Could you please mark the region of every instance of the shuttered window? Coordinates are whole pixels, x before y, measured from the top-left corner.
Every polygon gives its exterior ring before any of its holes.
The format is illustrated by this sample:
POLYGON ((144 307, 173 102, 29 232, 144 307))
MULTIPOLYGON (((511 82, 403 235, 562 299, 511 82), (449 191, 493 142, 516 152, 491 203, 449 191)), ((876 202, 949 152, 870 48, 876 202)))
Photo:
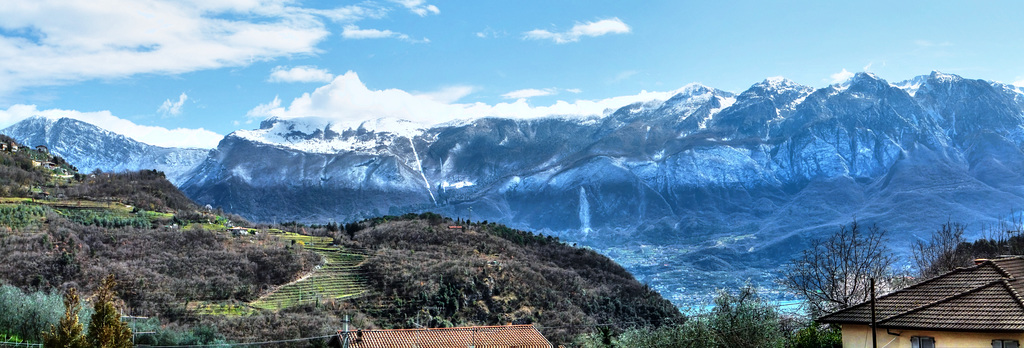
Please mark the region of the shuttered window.
MULTIPOLYGON (((911 348, 935 348, 935 342, 934 337, 915 336, 911 338, 911 348)), ((1004 348, 1003 346, 999 346, 999 348, 1004 348)), ((995 345, 992 346, 995 348, 995 345)))
POLYGON ((1019 342, 1016 340, 993 340, 992 343, 992 347, 995 348, 1019 348, 1019 342))

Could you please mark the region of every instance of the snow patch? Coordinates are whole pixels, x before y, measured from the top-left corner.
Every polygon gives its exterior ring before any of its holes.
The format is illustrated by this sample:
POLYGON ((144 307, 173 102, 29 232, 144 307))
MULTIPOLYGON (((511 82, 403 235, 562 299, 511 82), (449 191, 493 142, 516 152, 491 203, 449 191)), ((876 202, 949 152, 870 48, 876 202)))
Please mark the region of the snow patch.
POLYGON ((243 179, 243 181, 247 182, 251 182, 252 180, 251 176, 248 171, 244 169, 241 167, 236 167, 231 170, 232 175, 239 178, 243 179))
POLYGON ((408 138, 416 164, 416 168, 419 173, 424 181, 425 187, 433 202, 436 207, 437 205, 437 201, 430 189, 431 185, 430 185, 428 180, 425 175, 419 158, 413 142, 412 138, 408 138))
POLYGON ((450 183, 447 181, 443 181, 441 185, 442 189, 460 189, 466 187, 475 186, 475 183, 467 180, 463 180, 454 183, 450 183))
POLYGON ((890 86, 898 88, 908 93, 912 98, 920 88, 927 80, 929 76, 923 75, 922 76, 918 76, 911 79, 895 83, 890 83, 890 86))
POLYGON ((268 119, 260 129, 235 131, 232 135, 246 140, 298 150, 303 152, 329 154, 354 151, 376 153, 375 149, 391 145, 395 139, 401 137, 412 138, 421 134, 425 131, 410 121, 383 118, 350 125, 345 125, 321 118, 309 117, 310 118, 278 119, 268 119), (353 130, 359 133, 353 135, 353 130), (342 135, 348 131, 348 136, 342 135))

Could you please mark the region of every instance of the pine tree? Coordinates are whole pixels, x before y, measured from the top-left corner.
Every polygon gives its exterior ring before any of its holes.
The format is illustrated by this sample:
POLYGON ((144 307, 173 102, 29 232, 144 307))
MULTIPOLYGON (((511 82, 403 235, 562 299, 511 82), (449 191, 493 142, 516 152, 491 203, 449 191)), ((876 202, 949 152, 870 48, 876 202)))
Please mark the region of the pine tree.
POLYGON ((64 296, 65 314, 57 326, 51 326, 50 332, 43 332, 43 347, 48 348, 62 348, 66 347, 71 348, 86 348, 88 344, 85 337, 82 333, 83 327, 78 318, 80 307, 79 297, 75 288, 70 288, 64 296))
POLYGON ((100 288, 95 295, 94 304, 95 312, 91 318, 88 334, 86 338, 91 346, 97 348, 127 348, 132 347, 132 333, 127 324, 121 321, 120 315, 114 305, 114 287, 117 283, 112 275, 108 275, 103 281, 100 288))

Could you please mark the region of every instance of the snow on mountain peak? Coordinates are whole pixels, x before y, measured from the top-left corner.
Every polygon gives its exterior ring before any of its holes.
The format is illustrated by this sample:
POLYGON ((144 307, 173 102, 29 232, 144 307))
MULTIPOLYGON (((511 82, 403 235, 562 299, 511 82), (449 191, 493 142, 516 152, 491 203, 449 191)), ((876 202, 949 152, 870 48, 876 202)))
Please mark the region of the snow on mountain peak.
POLYGON ((885 80, 870 72, 857 72, 847 83, 854 84, 876 84, 880 82, 885 82, 885 80))
POLYGON ((938 82, 943 83, 950 83, 958 81, 962 79, 960 76, 952 74, 947 74, 937 71, 931 71, 930 78, 938 82))
POLYGON ((702 95, 713 92, 713 89, 702 84, 698 83, 690 83, 675 91, 672 98, 674 99, 678 97, 687 98, 695 96, 702 95))
POLYGON ((927 75, 920 75, 922 76, 917 76, 911 79, 895 83, 890 83, 890 87, 891 86, 901 89, 905 91, 911 96, 913 97, 920 88, 927 80, 930 77, 927 75))
POLYGON ((390 118, 380 118, 361 122, 357 124, 340 124, 333 120, 319 117, 305 117, 284 119, 273 117, 261 122, 260 129, 250 130, 239 130, 231 134, 237 137, 251 141, 315 153, 334 153, 350 151, 372 151, 382 145, 387 146, 397 137, 411 138, 422 133, 423 127, 419 124, 410 121, 390 118))
POLYGON ((769 77, 765 79, 765 80, 755 85, 757 85, 767 89, 776 90, 781 90, 790 89, 802 86, 793 81, 785 78, 781 76, 776 76, 774 77, 769 77))

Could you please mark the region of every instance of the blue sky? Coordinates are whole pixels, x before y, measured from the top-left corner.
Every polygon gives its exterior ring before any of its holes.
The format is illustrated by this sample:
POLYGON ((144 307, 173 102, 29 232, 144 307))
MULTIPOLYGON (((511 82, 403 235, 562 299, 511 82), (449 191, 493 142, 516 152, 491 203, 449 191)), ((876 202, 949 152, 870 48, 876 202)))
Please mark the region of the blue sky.
POLYGON ((315 116, 350 125, 380 117, 409 119, 425 125, 480 116, 539 117, 549 114, 591 114, 639 100, 661 98, 692 82, 738 93, 766 77, 781 76, 815 88, 835 83, 857 71, 870 71, 894 83, 935 70, 970 77, 1024 85, 1020 15, 1024 2, 884 1, 835 2, 831 1, 435 1, 431 0, 303 1, 269 0, 41 0, 3 2, 0 12, 0 128, 34 115, 75 117, 149 143, 170 146, 214 147, 220 137, 238 129, 251 129, 268 116, 292 117, 315 116))

